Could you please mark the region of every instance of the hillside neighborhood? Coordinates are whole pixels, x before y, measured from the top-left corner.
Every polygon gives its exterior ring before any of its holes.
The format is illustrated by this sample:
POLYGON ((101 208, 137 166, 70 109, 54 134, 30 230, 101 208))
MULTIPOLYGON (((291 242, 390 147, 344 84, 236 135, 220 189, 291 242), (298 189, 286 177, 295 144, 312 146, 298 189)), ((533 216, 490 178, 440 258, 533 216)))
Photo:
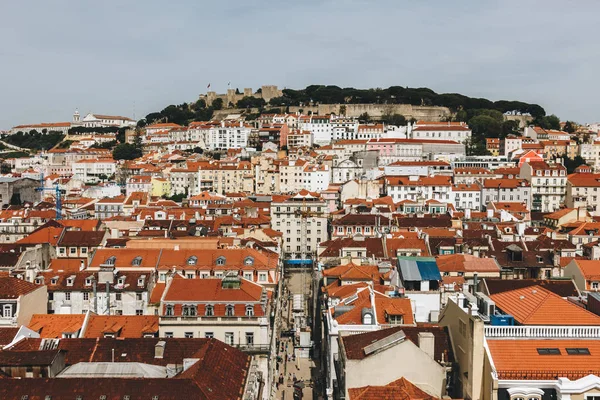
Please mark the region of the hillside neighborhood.
POLYGON ((598 400, 600 382, 600 124, 562 121, 534 104, 500 102, 457 108, 419 99, 408 104, 359 103, 359 95, 344 94, 348 103, 320 102, 302 92, 269 85, 257 91, 229 89, 224 95, 209 90, 192 102, 170 107, 139 120, 125 116, 74 112, 67 122, 26 121, 3 132, 0 142, 0 399, 79 399, 347 399, 598 400))

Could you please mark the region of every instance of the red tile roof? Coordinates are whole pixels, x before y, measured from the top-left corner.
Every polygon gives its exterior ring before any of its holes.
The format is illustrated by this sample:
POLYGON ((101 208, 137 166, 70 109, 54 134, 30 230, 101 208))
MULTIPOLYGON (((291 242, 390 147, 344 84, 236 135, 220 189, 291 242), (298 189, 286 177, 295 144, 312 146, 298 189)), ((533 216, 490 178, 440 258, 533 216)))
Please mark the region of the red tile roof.
MULTIPOLYGON (((555 380, 559 378, 568 378, 572 380, 576 380, 591 374, 600 376, 600 341, 585 339, 514 339, 508 340, 492 339, 487 342, 499 379, 516 380, 555 380), (590 355, 571 355, 567 353, 567 348, 588 348, 590 355), (554 355, 550 354, 540 355, 537 349, 546 349, 548 348, 559 349, 560 354, 554 355)), ((565 316, 557 312, 557 315, 565 316)))
POLYGON ((16 299, 21 296, 32 292, 38 289, 42 286, 20 279, 12 277, 0 277, 0 299, 16 299))
POLYGON ((104 337, 105 334, 114 334, 115 337, 124 338, 142 338, 146 334, 151 334, 156 335, 158 332, 159 317, 152 315, 130 315, 126 316, 108 315, 90 315, 89 321, 83 336, 85 338, 97 338, 104 337))
POLYGON ((85 315, 83 314, 35 314, 32 317, 28 325, 27 325, 30 329, 39 333, 41 338, 61 338, 64 333, 74 333, 80 331, 84 323, 85 315))
POLYGON ((548 290, 538 285, 490 295, 491 299, 495 302, 497 307, 506 313, 512 315, 519 324, 526 325, 600 325, 600 317, 564 299, 548 290))
POLYGON ((438 398, 430 395, 403 377, 384 386, 368 386, 357 388, 349 388, 348 391, 350 400, 437 400, 438 398))

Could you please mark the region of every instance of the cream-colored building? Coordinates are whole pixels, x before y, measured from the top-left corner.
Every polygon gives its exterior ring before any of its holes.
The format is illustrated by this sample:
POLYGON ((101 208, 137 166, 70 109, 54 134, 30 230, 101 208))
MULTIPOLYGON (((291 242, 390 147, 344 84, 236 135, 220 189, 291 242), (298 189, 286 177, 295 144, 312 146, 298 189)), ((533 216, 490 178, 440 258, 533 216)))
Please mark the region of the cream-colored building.
POLYGON ((252 349, 267 349, 270 342, 269 316, 270 312, 269 298, 266 289, 260 285, 236 276, 226 276, 221 279, 186 279, 177 275, 169 281, 161 299, 159 329, 161 337, 196 338, 214 338, 233 346, 252 349))
POLYGON ((328 212, 327 203, 322 199, 318 193, 310 192, 306 190, 302 190, 295 195, 282 201, 273 201, 271 204, 271 228, 283 233, 283 255, 285 258, 300 259, 301 252, 306 251, 307 255, 314 255, 317 249, 318 245, 328 239, 328 212), (303 214, 305 212, 306 246, 304 249, 302 244, 303 214))
POLYGON ((398 327, 357 334, 343 335, 339 337, 339 348, 336 361, 336 368, 339 372, 337 381, 340 395, 344 394, 346 399, 350 398, 348 390, 352 388, 358 388, 366 386, 383 386, 403 377, 431 395, 440 398, 447 394, 447 377, 451 375, 451 366, 452 362, 449 337, 443 329, 437 326, 427 327, 398 327), (398 360, 410 360, 410 362, 398 362, 398 360))

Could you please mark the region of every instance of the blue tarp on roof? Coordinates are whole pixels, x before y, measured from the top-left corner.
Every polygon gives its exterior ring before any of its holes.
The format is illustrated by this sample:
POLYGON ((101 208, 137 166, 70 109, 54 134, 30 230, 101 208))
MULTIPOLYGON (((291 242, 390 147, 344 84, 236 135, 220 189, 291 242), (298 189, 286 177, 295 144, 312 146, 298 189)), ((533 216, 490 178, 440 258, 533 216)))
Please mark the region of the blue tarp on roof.
POLYGON ((421 281, 421 275, 419 269, 415 260, 411 259, 398 259, 399 268, 400 272, 404 281, 421 281))
POLYGON ((403 281, 441 281, 441 275, 437 266, 435 259, 430 257, 398 257, 398 268, 402 276, 403 281))
POLYGON ((417 261, 417 264, 422 280, 431 281, 441 281, 441 276, 439 270, 435 261, 417 261))

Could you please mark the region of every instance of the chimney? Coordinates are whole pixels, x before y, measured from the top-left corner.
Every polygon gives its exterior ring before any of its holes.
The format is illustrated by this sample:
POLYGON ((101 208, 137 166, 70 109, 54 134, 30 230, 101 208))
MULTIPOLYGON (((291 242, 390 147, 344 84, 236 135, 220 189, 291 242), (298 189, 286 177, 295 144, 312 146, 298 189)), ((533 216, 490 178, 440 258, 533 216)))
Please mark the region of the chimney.
POLYGON ((487 214, 487 218, 490 219, 492 218, 494 214, 494 210, 490 208, 489 208, 486 210, 487 214))
POLYGON ((81 271, 85 269, 85 264, 83 260, 81 260, 80 263, 80 268, 79 270, 81 271))
POLYGON ((474 273, 473 278, 473 294, 478 291, 478 274, 476 273, 474 273))
POLYGON ((471 210, 470 208, 466 208, 465 211, 465 218, 466 220, 470 220, 471 218, 471 210))
POLYGON ((157 342, 155 346, 155 353, 154 358, 162 359, 164 355, 165 345, 166 347, 166 342, 162 340, 158 342, 157 342))
POLYGON ((435 338, 433 333, 429 332, 418 332, 418 342, 419 348, 427 354, 434 360, 435 338))

